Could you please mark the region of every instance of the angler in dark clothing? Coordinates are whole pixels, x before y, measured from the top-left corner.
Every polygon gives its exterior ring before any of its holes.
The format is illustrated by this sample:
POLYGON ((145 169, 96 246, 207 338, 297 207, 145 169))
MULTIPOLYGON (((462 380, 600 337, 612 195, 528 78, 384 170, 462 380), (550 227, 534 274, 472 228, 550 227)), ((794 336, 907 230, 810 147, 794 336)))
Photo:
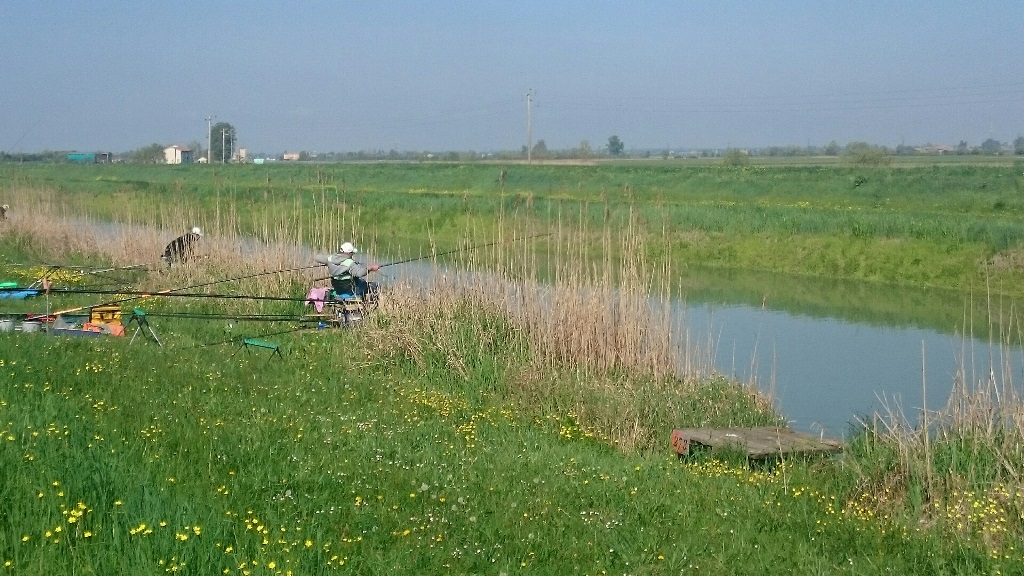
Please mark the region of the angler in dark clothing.
POLYGON ((375 297, 377 285, 366 281, 365 277, 368 273, 379 269, 379 265, 372 265, 368 266, 355 260, 355 255, 358 251, 351 242, 345 242, 340 248, 338 253, 329 255, 319 255, 314 258, 317 263, 326 265, 331 278, 332 287, 337 297, 341 297, 347 293, 360 298, 375 297))
POLYGON ((194 256, 195 246, 202 235, 200 227, 193 227, 190 232, 176 238, 167 245, 161 258, 165 261, 168 266, 174 263, 182 263, 191 260, 194 256))

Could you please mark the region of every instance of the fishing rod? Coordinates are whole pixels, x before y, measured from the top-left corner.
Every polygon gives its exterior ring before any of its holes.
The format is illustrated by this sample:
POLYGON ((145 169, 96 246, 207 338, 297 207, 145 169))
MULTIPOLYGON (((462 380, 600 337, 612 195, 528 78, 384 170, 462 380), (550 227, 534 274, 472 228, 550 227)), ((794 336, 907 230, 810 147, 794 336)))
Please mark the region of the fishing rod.
POLYGON ((226 320, 249 321, 288 322, 301 322, 303 317, 292 314, 229 314, 207 313, 173 312, 147 312, 147 317, 159 317, 204 320, 226 320))
POLYGON ((83 274, 100 274, 108 272, 128 270, 135 270, 141 268, 146 268, 157 263, 146 263, 112 267, 104 268, 95 268, 71 266, 54 265, 57 267, 81 270, 83 274))
POLYGON ((50 285, 50 277, 56 273, 60 268, 49 268, 41 277, 35 280, 29 285, 29 289, 36 289, 37 286, 41 286, 43 289, 48 289, 50 285))
POLYGON ((383 264, 378 267, 381 268, 432 258, 443 256, 456 253, 484 248, 491 246, 513 242, 520 240, 525 240, 549 236, 554 233, 548 233, 540 234, 507 240, 501 241, 501 240, 479 245, 462 248, 440 253, 427 255, 383 264))
POLYGON ((148 268, 151 264, 136 264, 124 266, 101 268, 92 268, 84 266, 56 264, 38 264, 10 263, 6 266, 29 268, 44 268, 43 274, 29 285, 28 289, 35 289, 39 287, 46 290, 54 277, 62 270, 71 270, 82 276, 95 275, 108 281, 112 285, 126 285, 127 283, 119 279, 111 278, 107 273, 118 271, 125 271, 136 270, 143 267, 148 268))
POLYGON ((66 269, 79 271, 84 274, 92 274, 122 270, 130 270, 147 267, 155 263, 146 263, 104 268, 97 268, 88 266, 42 263, 38 264, 18 263, 8 263, 7 266, 27 268, 35 267, 51 269, 66 269))
MULTIPOLYGON (((479 249, 500 244, 508 243, 520 240, 524 240, 549 236, 554 233, 548 233, 540 234, 502 241, 496 241, 479 245, 461 248, 440 253, 432 254, 378 265, 377 269, 427 259, 434 258, 451 254, 479 249)), ((330 280, 333 276, 322 277, 314 278, 314 281, 330 280)))
MULTIPOLYGON (((308 299, 289 297, 254 296, 231 294, 180 293, 178 292, 172 293, 156 294, 146 291, 83 289, 50 289, 50 294, 79 294, 112 295, 148 297, 158 296, 163 297, 204 298, 221 299, 236 299, 293 302, 304 302, 308 299)), ((16 291, 25 290, 21 288, 0 287, 0 292, 16 291)))
MULTIPOLYGON (((267 275, 292 272, 306 270, 318 267, 321 265, 319 264, 286 269, 261 272, 237 277, 195 284, 173 289, 168 289, 155 292, 145 293, 112 300, 93 306, 106 306, 143 299, 149 297, 162 296, 170 294, 180 293, 187 290, 205 287, 223 283, 248 279, 267 275)), ((59 315, 82 310, 92 306, 82 306, 56 312, 53 315, 59 315)))
MULTIPOLYGON (((113 300, 96 305, 101 306, 113 305, 145 298, 180 293, 187 290, 205 287, 235 281, 243 280, 266 275, 307 270, 324 266, 318 263, 313 265, 270 271, 266 271, 243 276, 207 282, 178 288, 159 291, 152 293, 143 293, 113 300)), ((456 249, 440 253, 422 256, 388 263, 378 266, 378 269, 391 266, 462 252, 484 248, 505 243, 549 236, 554 233, 539 234, 503 241, 496 241, 478 245, 456 249)), ((82 306, 56 312, 53 315, 59 315, 82 310, 90 306, 82 306)))

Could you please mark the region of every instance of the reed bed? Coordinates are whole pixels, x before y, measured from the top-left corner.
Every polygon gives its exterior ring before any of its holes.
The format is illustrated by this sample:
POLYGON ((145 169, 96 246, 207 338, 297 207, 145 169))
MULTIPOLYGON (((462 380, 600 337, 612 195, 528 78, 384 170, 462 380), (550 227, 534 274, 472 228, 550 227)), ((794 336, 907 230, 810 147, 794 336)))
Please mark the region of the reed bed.
POLYGON ((667 350, 676 337, 658 329, 659 308, 644 308, 644 316, 618 317, 612 314, 593 314, 597 307, 622 304, 618 309, 640 308, 620 293, 599 300, 587 297, 561 303, 576 308, 553 315, 546 306, 522 306, 524 302, 546 297, 555 289, 533 283, 510 287, 497 281, 444 276, 426 284, 401 283, 390 287, 373 324, 365 329, 366 358, 410 361, 424 370, 448 373, 456 389, 509 398, 530 414, 565 414, 589 435, 629 452, 662 449, 666 431, 676 426, 781 424, 770 399, 749 386, 725 380, 709 369, 705 371, 679 360, 690 356, 681 349, 667 350), (614 325, 619 322, 641 323, 651 318, 653 329, 638 326, 626 331, 614 325), (641 335, 641 344, 626 338, 630 332, 641 335), (621 346, 619 351, 606 351, 603 346, 621 346), (564 339, 558 346, 550 345, 557 336, 564 339))
MULTIPOLYGON (((301 216, 284 221, 277 212, 255 209, 241 210, 232 202, 218 203, 212 214, 206 214, 197 206, 184 202, 162 205, 141 215, 126 209, 118 223, 104 222, 80 208, 73 210, 59 200, 59 193, 50 190, 20 189, 14 194, 18 208, 4 224, 3 233, 17 239, 16 243, 25 258, 36 263, 60 265, 91 263, 120 267, 138 267, 152 272, 141 282, 140 289, 153 290, 209 284, 197 287, 196 292, 212 292, 223 286, 212 287, 221 279, 242 278, 231 290, 243 295, 268 296, 296 290, 316 281, 318 273, 313 261, 314 250, 304 246, 302 240, 316 230, 336 230, 335 224, 346 222, 347 213, 344 205, 336 212, 320 214, 315 225, 301 216), (199 224, 204 233, 192 261, 169 267, 160 258, 167 243, 199 224), (277 269, 289 272, 263 274, 277 269)), ((312 234, 327 253, 341 242, 341 233, 312 234)))
MULTIPOLYGON (((1015 321, 1008 320, 991 336, 1000 342, 998 357, 977 359, 965 343, 953 382, 953 389, 944 407, 923 407, 915 414, 908 414, 899 402, 885 402, 885 409, 863 420, 851 446, 852 457, 845 460, 859 478, 856 494, 848 508, 856 513, 892 519, 913 518, 918 523, 972 538, 995 554, 1014 548, 1024 529, 1024 421, 1024 402, 1010 362, 1011 346, 1019 346, 1021 337, 1015 321)), ((1012 312, 1002 317, 1014 319, 1012 312)))
MULTIPOLYGON (((689 343, 684 327, 672 324, 668 266, 648 261, 644 235, 633 224, 614 234, 607 228, 594 255, 586 245, 590 233, 583 223, 561 225, 553 234, 535 234, 509 217, 502 237, 472 244, 489 246, 488 252, 468 249, 408 282, 390 282, 378 322, 366 340, 373 356, 401 354, 423 364, 425 355, 436 353, 453 373, 467 380, 477 376, 472 365, 487 361, 499 374, 498 380, 512 382, 510 392, 523 406, 540 403, 555 412, 572 413, 583 427, 627 450, 650 449, 664 443, 665 430, 675 425, 739 425, 779 421, 770 401, 753 386, 730 383, 714 374, 710 355, 689 343), (489 272, 468 271, 485 264, 489 272)), ((242 278, 230 291, 240 295, 267 296, 291 295, 299 299, 311 285, 325 285, 324 270, 311 264, 314 251, 302 244, 311 231, 322 246, 352 236, 326 230, 344 230, 360 219, 343 204, 328 206, 326 201, 317 213, 282 219, 278 210, 249 209, 243 212, 228 204, 210 219, 195 262, 166 269, 156 262, 141 289, 157 291, 172 286, 190 287, 189 292, 224 292, 218 280, 242 278), (257 238, 243 236, 242 230, 257 230, 257 238)), ((29 238, 46 237, 60 241, 38 245, 39 254, 60 254, 69 243, 113 266, 152 262, 168 240, 198 221, 195 210, 182 202, 150 214, 160 225, 131 223, 139 219, 126 215, 124 225, 103 224, 84 214, 69 214, 50 197, 37 202, 21 202, 20 214, 11 220, 7 232, 29 238)), ((167 307, 259 313, 287 310, 302 314, 301 304, 204 301, 190 305, 177 301, 167 307)))
POLYGON ((180 197, 189 197, 205 207, 204 215, 213 216, 217 204, 229 198, 250 208, 287 199, 302 204, 305 212, 324 201, 358 203, 376 211, 396 213, 400 204, 441 214, 469 205, 476 214, 496 217, 510 199, 531 199, 537 212, 551 202, 574 206, 589 205, 591 222, 600 222, 603 207, 643 206, 643 220, 655 226, 667 221, 673 229, 729 234, 773 233, 932 241, 952 245, 983 243, 992 253, 1017 246, 1024 238, 1020 219, 1024 206, 1019 194, 1021 172, 1013 167, 970 166, 872 167, 750 167, 738 169, 665 163, 660 165, 524 166, 512 168, 506 185, 496 181, 501 167, 490 165, 425 164, 415 165, 240 166, 196 170, 158 166, 106 166, 87 171, 75 166, 4 166, 8 190, 0 189, 13 207, 20 206, 19 190, 54 184, 72 189, 104 212, 119 212, 123 204, 154 205, 153 198, 171 206, 180 197))
MULTIPOLYGON (((769 424, 779 422, 770 401, 753 388, 724 380, 711 371, 707 351, 691 348, 684 327, 672 325, 668 307, 670 265, 650 258, 671 235, 645 232, 631 213, 597 227, 582 212, 578 220, 556 215, 556 227, 537 229, 533 220, 500 213, 495 237, 474 229, 464 240, 465 248, 487 244, 486 250, 468 250, 419 277, 391 283, 379 311, 357 337, 344 337, 352 357, 385 374, 415 366, 423 373, 446 375, 443 383, 458 392, 509 400, 540 422, 555 414, 555 424, 634 453, 665 446, 665 431, 674 426, 769 424)), ((1022 403, 1008 380, 997 380, 995 370, 977 386, 965 368, 945 410, 925 410, 915 425, 898 406, 871 419, 841 464, 854 471, 843 509, 846 515, 915 522, 980 539, 987 550, 1004 551, 1024 532, 1024 488, 1021 483, 1022 403)), ((83 211, 70 212, 58 193, 26 188, 0 233, 23 255, 45 262, 65 258, 124 266, 155 261, 167 241, 202 220, 206 232, 198 261, 168 270, 156 269, 143 282, 152 290, 284 270, 293 272, 254 276, 241 282, 237 292, 258 295, 301 294, 324 273, 308 266, 315 250, 330 250, 337 241, 363 236, 365 213, 316 191, 317 211, 296 208, 286 218, 279 207, 244 206, 217 200, 214 214, 183 201, 142 214, 125 212, 116 228, 83 211)), ((371 236, 365 250, 382 257, 396 248, 371 236)))
MULTIPOLYGON (((551 379, 573 381, 561 403, 607 427, 617 426, 607 414, 598 416, 583 399, 598 392, 606 398, 604 413, 612 413, 614 404, 635 394, 642 381, 652 404, 673 405, 655 397, 667 391, 682 397, 693 394, 694 387, 713 378, 711 351, 689 340, 684 326, 673 326, 669 309, 671 260, 652 261, 651 254, 670 250, 672 233, 650 234, 638 213, 605 214, 605 224, 595 228, 586 205, 572 218, 558 212, 549 216, 555 226, 541 228, 514 208, 499 213, 496 227, 468 232, 461 247, 486 246, 483 250, 468 249, 425 271, 429 282, 392 283, 384 312, 393 319, 373 341, 408 347, 407 353, 416 358, 427 348, 444 349, 456 374, 467 374, 452 342, 442 342, 458 333, 463 341, 485 343, 492 339, 496 319, 518 337, 513 348, 489 349, 493 357, 513 350, 523 402, 546 396, 551 379), (404 333, 436 338, 434 344, 397 336, 404 333)), ((241 205, 229 195, 214 201, 212 210, 186 201, 162 204, 141 214, 126 210, 118 226, 107 224, 80 209, 72 211, 59 191, 23 186, 6 191, 17 207, 4 227, 36 260, 97 258, 116 267, 152 262, 154 271, 144 282, 143 288, 157 290, 250 275, 231 290, 254 296, 301 295, 311 284, 324 284, 322 268, 265 275, 261 272, 311 267, 314 251, 327 252, 343 240, 362 237, 365 215, 324 188, 304 192, 309 198, 294 198, 291 211, 269 202, 241 205), (200 223, 205 232, 197 262, 165 271, 156 261, 168 240, 200 223)), ((962 382, 956 387, 948 413, 931 417, 931 428, 976 439, 979 431, 996 431, 1012 445, 1020 421, 1008 417, 1021 403, 1006 391, 966 392, 962 382), (1005 422, 981 425, 978 414, 1000 414, 1005 422)), ((875 438, 891 439, 920 428, 899 422, 903 415, 895 409, 875 438)), ((762 416, 770 410, 771 401, 748 385, 743 392, 762 416)), ((363 251, 382 256, 401 248, 371 236, 363 251)), ((270 312, 274 303, 226 303, 228 309, 270 312)), ((709 421, 729 421, 728 410, 708 403, 709 421)), ((648 439, 639 445, 656 443, 653 425, 640 435, 648 439)), ((651 412, 650 407, 638 406, 632 412, 651 412)), ((1007 462, 1021 461, 1008 453, 1007 462)))
POLYGON ((665 431, 679 425, 745 425, 781 423, 770 399, 753 386, 727 381, 715 373, 709 352, 689 340, 685 328, 672 319, 669 266, 649 261, 644 243, 650 241, 633 224, 613 233, 608 226, 598 246, 588 249, 589 232, 582 221, 559 226, 553 233, 536 234, 530 227, 498 226, 506 235, 467 244, 488 247, 488 251, 466 250, 445 267, 433 266, 427 282, 410 282, 391 287, 381 310, 387 320, 370 340, 391 351, 377 351, 374 356, 398 351, 425 367, 434 358, 460 379, 476 382, 489 380, 479 372, 482 366, 501 373, 510 393, 521 406, 543 407, 550 412, 569 414, 590 433, 628 451, 656 449, 664 444, 665 431))

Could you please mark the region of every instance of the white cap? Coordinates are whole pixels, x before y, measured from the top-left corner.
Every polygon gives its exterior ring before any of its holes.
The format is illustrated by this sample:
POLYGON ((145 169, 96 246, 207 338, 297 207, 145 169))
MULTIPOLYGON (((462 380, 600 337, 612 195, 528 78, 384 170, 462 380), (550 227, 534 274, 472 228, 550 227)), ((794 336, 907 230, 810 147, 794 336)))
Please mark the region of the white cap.
POLYGON ((339 249, 339 253, 352 254, 359 252, 351 242, 344 242, 339 249))
POLYGON ((200 228, 198 227, 193 227, 190 232, 199 236, 202 236, 202 232, 200 228))

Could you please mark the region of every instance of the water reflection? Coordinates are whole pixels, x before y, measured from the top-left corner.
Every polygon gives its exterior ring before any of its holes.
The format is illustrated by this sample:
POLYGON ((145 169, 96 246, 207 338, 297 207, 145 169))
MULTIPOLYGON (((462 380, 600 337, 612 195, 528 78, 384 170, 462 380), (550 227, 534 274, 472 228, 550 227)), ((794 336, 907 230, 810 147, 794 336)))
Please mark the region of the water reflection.
MULTIPOLYGON (((958 371, 963 368, 968 385, 986 381, 993 369, 998 383, 1023 383, 1021 346, 989 345, 988 332, 980 318, 983 312, 966 307, 962 296, 947 291, 902 289, 868 284, 819 281, 763 275, 701 271, 677 279, 683 290, 672 306, 675 324, 701 358, 710 357, 717 371, 744 382, 753 382, 772 397, 794 429, 844 439, 859 417, 867 422, 874 413, 885 415, 898 408, 915 425, 922 409, 937 410, 946 406, 958 371), (973 322, 984 338, 962 338, 962 327, 973 322)), ((436 275, 451 272, 428 261, 404 264, 398 276, 427 282, 436 275)))
POLYGON ((781 410, 795 429, 842 438, 857 417, 899 408, 915 422, 923 406, 933 410, 946 406, 958 370, 963 367, 968 385, 988 380, 991 369, 1001 383, 1022 383, 1022 347, 989 345, 987 328, 980 330, 986 338, 963 338, 959 334, 973 312, 966 312, 962 297, 939 291, 914 291, 861 285, 786 279, 750 283, 757 275, 746 275, 741 282, 732 274, 705 274, 683 279, 679 282, 690 287, 676 309, 692 339, 713 342, 716 369, 739 380, 756 382, 761 389, 773 393, 781 410))
MULTIPOLYGON (((795 315, 839 319, 851 322, 882 326, 927 328, 944 333, 962 332, 963 325, 983 326, 989 307, 994 310, 994 322, 998 323, 1001 311, 1009 310, 1013 303, 1006 301, 987 302, 983 297, 965 297, 962 293, 944 289, 912 288, 865 282, 854 282, 790 276, 762 272, 707 269, 692 267, 675 280, 682 298, 693 303, 725 303, 730 305, 743 304, 789 312, 795 315)), ((982 286, 977 294, 985 294, 982 286)))

